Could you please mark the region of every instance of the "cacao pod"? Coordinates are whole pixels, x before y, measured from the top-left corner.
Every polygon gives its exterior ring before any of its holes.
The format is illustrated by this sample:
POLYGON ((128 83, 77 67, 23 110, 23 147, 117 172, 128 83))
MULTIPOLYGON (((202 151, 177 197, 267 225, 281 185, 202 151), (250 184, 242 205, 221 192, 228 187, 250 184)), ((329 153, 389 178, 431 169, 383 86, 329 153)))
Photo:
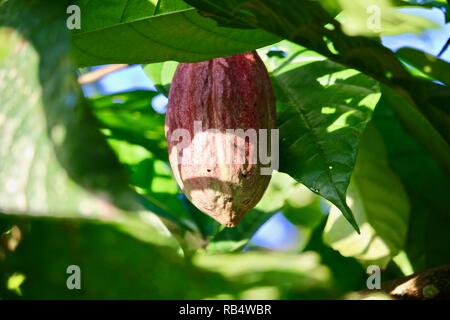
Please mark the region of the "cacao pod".
POLYGON ((274 95, 270 79, 264 64, 254 50, 253 52, 196 63, 180 63, 177 68, 170 88, 165 130, 168 143, 170 164, 178 184, 187 197, 196 207, 222 224, 231 227, 237 225, 245 213, 254 207, 262 197, 269 183, 271 174, 262 175, 260 171, 262 164, 258 158, 257 142, 241 133, 256 132, 259 143, 264 139, 269 153, 270 149, 271 129, 276 127, 274 95), (260 129, 267 129, 266 134, 263 138, 260 129), (182 135, 188 133, 188 139, 182 135))

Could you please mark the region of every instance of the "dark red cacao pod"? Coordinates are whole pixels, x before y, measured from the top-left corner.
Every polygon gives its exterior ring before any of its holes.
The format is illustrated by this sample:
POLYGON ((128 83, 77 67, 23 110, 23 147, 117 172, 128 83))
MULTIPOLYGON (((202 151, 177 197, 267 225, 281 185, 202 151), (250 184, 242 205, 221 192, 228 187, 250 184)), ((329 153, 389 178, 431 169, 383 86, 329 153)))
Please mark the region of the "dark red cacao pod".
POLYGON ((263 138, 270 151, 270 129, 274 129, 276 125, 275 104, 272 86, 267 70, 257 53, 252 52, 196 63, 180 63, 177 68, 170 89, 165 128, 169 151, 169 158, 173 173, 183 192, 196 207, 222 224, 230 227, 238 225, 244 214, 256 205, 263 195, 269 183, 271 175, 261 174, 262 164, 258 156, 258 146, 255 141, 233 133, 227 134, 227 129, 241 129, 246 132, 257 132, 258 145, 263 138), (262 137, 259 129, 267 129, 267 135, 262 137), (189 139, 179 133, 188 133, 189 139))

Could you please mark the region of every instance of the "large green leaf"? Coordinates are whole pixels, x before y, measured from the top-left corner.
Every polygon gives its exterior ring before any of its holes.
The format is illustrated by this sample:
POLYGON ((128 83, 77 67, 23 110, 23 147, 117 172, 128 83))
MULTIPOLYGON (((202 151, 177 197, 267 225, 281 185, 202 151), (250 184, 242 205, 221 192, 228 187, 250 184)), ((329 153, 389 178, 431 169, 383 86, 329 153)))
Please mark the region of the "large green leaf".
POLYGON ((174 61, 169 61, 161 63, 155 63, 147 65, 144 69, 145 73, 150 77, 153 83, 158 90, 167 97, 169 96, 169 91, 170 85, 178 63, 174 61))
POLYGON ((216 26, 214 22, 201 16, 193 8, 187 8, 178 1, 172 4, 168 1, 163 1, 157 9, 154 1, 142 0, 126 1, 109 1, 107 6, 102 0, 80 0, 76 2, 80 7, 82 15, 82 26, 80 30, 74 30, 73 37, 74 53, 80 66, 95 65, 113 63, 147 63, 160 62, 168 60, 185 61, 199 61, 251 50, 277 41, 276 37, 260 30, 243 30, 216 26))
MULTIPOLYGON (((137 214, 124 214, 143 210, 137 201, 137 195, 129 189, 127 175, 98 129, 97 123, 86 104, 76 81, 75 70, 69 54, 69 37, 61 11, 65 4, 44 4, 40 1, 14 1, 3 4, 0 8, 0 42, 7 50, 0 61, 1 78, 0 131, 0 210, 4 213, 57 216, 62 217, 85 217, 116 220, 139 219, 137 214)), ((155 239, 167 238, 167 230, 158 218, 148 211, 142 224, 148 225, 148 232, 154 235, 155 239)))
POLYGON ((407 196, 398 177, 392 171, 389 167, 383 142, 375 127, 369 125, 364 134, 359 151, 356 165, 347 194, 348 201, 357 221, 361 228, 361 234, 359 235, 347 225, 336 207, 331 208, 324 234, 325 241, 334 249, 339 251, 343 256, 354 257, 365 265, 376 264, 383 268, 405 245, 409 216, 409 204, 407 196))
MULTIPOLYGON (((178 10, 189 9, 190 7, 188 4, 181 0, 151 0, 152 3, 156 3, 156 5, 154 11, 155 14, 159 14, 163 13, 176 11, 178 10)), ((141 3, 145 3, 143 0, 141 3)))
POLYGON ((450 237, 448 236, 450 228, 450 219, 449 215, 450 201, 448 196, 450 188, 449 178, 445 175, 431 156, 422 145, 418 144, 401 124, 389 106, 390 101, 383 98, 376 110, 373 120, 383 137, 390 165, 401 180, 408 194, 411 206, 410 216, 406 246, 406 252, 416 272, 431 267, 446 264, 450 259, 450 237))
POLYGON ((280 143, 280 170, 289 174, 297 180, 338 206, 346 218, 357 228, 350 209, 345 202, 345 194, 355 162, 360 137, 380 96, 380 90, 377 82, 355 71, 334 63, 315 53, 289 43, 281 43, 276 47, 288 51, 288 56, 284 59, 272 58, 281 60, 273 66, 272 78, 275 83, 277 102, 286 105, 279 115, 280 143))
POLYGON ((450 178, 450 147, 439 133, 424 117, 406 95, 399 94, 399 92, 383 84, 382 89, 383 98, 394 112, 409 133, 418 141, 422 144, 424 148, 430 152, 430 154, 440 166, 445 174, 450 178))
POLYGON ((438 99, 444 95, 449 96, 450 89, 431 82, 424 82, 423 80, 414 78, 405 68, 392 51, 386 48, 376 39, 359 36, 348 36, 342 31, 343 26, 326 11, 319 1, 304 0, 300 1, 250 0, 226 0, 218 4, 210 0, 185 0, 199 9, 204 13, 226 26, 258 27, 315 51, 338 63, 358 70, 370 76, 379 81, 396 88, 402 88, 404 92, 411 96, 416 106, 446 140, 450 143, 450 118, 447 100, 438 99))

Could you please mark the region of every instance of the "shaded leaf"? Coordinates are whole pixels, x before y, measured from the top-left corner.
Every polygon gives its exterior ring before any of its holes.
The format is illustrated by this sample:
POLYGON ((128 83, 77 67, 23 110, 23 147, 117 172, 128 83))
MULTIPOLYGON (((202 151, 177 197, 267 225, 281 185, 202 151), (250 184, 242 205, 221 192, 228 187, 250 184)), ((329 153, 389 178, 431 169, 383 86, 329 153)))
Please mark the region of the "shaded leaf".
POLYGON ((409 215, 409 204, 407 196, 398 177, 393 173, 388 164, 382 138, 374 127, 368 125, 361 143, 355 168, 347 194, 348 201, 357 221, 361 228, 361 235, 356 234, 345 222, 339 214, 339 210, 335 207, 331 208, 324 234, 324 239, 333 249, 337 250, 344 256, 354 257, 365 265, 376 264, 385 269, 387 264, 405 245, 409 215))
POLYGON ((400 178, 408 194, 411 209, 406 246, 405 250, 416 272, 431 267, 446 264, 450 259, 450 238, 448 234, 450 227, 450 220, 449 215, 450 201, 448 196, 450 188, 449 180, 423 146, 418 144, 404 128, 388 105, 389 101, 382 99, 374 115, 374 122, 381 134, 385 143, 390 166, 400 178))
POLYGON ((219 27, 212 21, 197 14, 193 8, 182 9, 186 5, 178 5, 182 2, 171 3, 164 0, 155 15, 155 4, 147 0, 121 1, 110 2, 106 8, 100 0, 80 0, 76 3, 81 7, 82 17, 82 30, 74 30, 73 37, 74 53, 80 66, 97 65, 115 63, 151 63, 169 60, 184 61, 199 61, 251 50, 277 41, 276 37, 260 30, 242 30, 219 27))
POLYGON ((153 2, 157 2, 157 4, 154 11, 155 15, 170 12, 182 10, 192 8, 182 0, 156 0, 158 1, 153 0, 153 2))

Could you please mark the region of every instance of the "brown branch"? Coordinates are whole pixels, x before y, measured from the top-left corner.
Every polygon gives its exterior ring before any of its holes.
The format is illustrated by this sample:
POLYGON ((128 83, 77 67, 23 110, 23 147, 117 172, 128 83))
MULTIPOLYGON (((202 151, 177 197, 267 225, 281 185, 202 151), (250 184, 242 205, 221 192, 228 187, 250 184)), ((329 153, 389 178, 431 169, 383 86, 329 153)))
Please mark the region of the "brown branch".
POLYGON ((450 299, 450 264, 442 266, 438 267, 414 274, 410 276, 382 283, 380 290, 365 290, 364 293, 385 292, 395 299, 421 300, 432 299, 450 299))
POLYGON ((81 85, 92 83, 97 81, 107 75, 117 71, 125 68, 128 67, 128 64, 113 64, 94 71, 89 72, 80 76, 78 79, 78 83, 81 85))

